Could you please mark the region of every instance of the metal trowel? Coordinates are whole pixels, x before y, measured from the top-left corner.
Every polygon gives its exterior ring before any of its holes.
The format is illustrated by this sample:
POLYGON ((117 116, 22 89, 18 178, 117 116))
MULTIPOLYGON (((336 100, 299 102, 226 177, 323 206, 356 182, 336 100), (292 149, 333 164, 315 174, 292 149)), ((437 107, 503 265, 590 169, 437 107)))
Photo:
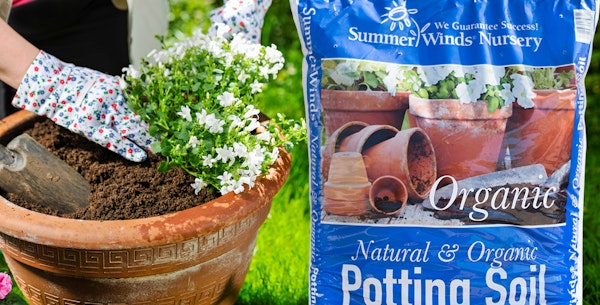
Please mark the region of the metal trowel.
POLYGON ((55 209, 63 213, 71 213, 78 209, 89 205, 90 186, 80 174, 37 142, 27 134, 21 134, 12 140, 6 147, 0 144, 0 188, 8 192, 16 194, 31 202, 55 209))

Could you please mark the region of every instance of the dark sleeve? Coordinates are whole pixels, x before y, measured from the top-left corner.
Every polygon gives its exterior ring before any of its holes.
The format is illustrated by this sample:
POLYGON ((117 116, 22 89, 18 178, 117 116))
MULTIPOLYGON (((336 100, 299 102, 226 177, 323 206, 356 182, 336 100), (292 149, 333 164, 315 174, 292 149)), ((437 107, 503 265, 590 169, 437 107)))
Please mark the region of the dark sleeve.
POLYGON ((127 12, 115 8, 110 0, 36 0, 29 3, 13 7, 10 14, 9 23, 13 28, 38 48, 42 49, 64 61, 87 67, 113 75, 121 75, 121 69, 129 64, 127 12))

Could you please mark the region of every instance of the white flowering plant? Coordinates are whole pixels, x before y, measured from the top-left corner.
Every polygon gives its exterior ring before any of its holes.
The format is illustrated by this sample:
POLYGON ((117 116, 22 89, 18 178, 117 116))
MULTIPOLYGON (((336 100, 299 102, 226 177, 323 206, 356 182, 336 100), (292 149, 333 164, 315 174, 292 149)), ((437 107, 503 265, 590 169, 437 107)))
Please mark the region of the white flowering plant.
POLYGON ((426 66, 416 67, 420 79, 414 94, 422 98, 437 99, 457 99, 462 103, 471 103, 480 100, 487 101, 488 112, 492 113, 496 110, 515 101, 524 108, 533 108, 533 99, 536 95, 533 91, 534 84, 530 77, 524 73, 522 68, 517 66, 509 67, 486 65, 467 66, 455 65, 442 65, 438 66, 426 66))
POLYGON ((386 91, 393 95, 399 91, 411 91, 418 76, 414 68, 405 66, 375 62, 353 60, 337 59, 331 60, 323 60, 322 65, 323 75, 321 85, 323 89, 336 90, 359 91, 386 91))
POLYGON ((215 36, 198 32, 184 40, 151 52, 138 69, 131 67, 125 69, 123 77, 125 84, 124 92, 131 108, 149 123, 149 133, 158 139, 152 147, 153 152, 165 156, 157 171, 166 171, 174 167, 180 167, 196 178, 192 186, 197 193, 202 189, 211 187, 223 194, 231 192, 240 193, 247 187, 252 188, 257 177, 265 172, 277 158, 280 147, 289 149, 295 144, 305 139, 305 120, 292 120, 279 113, 276 118, 264 121, 258 116, 262 113, 257 107, 263 87, 276 76, 284 64, 283 56, 275 46, 265 46, 249 41, 241 33, 230 39, 224 38, 229 27, 218 24, 215 36))

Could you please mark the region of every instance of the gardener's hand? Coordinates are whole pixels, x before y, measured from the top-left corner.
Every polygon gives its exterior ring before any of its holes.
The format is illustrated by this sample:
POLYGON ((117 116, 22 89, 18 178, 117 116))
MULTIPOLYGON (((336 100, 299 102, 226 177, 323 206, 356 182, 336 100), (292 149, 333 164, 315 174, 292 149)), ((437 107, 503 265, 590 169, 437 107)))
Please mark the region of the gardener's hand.
POLYGON ((122 93, 118 77, 110 76, 97 71, 67 64, 41 50, 26 73, 18 88, 17 92, 12 102, 13 106, 31 111, 39 115, 48 117, 56 123, 97 143, 111 150, 132 161, 143 161, 146 157, 145 150, 149 150, 154 140, 147 132, 148 125, 129 109, 122 93))
POLYGON ((221 23, 228 25, 231 29, 231 34, 239 33, 243 33, 247 34, 247 38, 256 43, 260 42, 262 28, 264 21, 264 17, 273 0, 225 0, 224 5, 212 11, 210 17, 212 24, 221 23))

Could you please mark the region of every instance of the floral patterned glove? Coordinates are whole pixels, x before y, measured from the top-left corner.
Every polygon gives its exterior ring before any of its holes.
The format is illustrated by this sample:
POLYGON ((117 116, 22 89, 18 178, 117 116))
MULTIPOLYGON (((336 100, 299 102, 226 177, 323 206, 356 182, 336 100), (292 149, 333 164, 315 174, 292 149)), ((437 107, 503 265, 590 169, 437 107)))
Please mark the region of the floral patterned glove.
POLYGON ((237 33, 243 33, 247 34, 247 38, 256 43, 260 42, 262 28, 264 21, 264 17, 273 0, 225 0, 224 6, 218 8, 212 11, 210 15, 211 22, 214 24, 219 23, 223 23, 229 26, 232 34, 237 33))
POLYGON ((119 154, 129 160, 139 162, 146 158, 145 149, 149 151, 154 139, 147 132, 148 125, 128 108, 121 90, 119 78, 107 75, 97 71, 68 64, 47 53, 40 51, 25 75, 12 102, 13 106, 31 111, 39 115, 48 117, 56 123, 97 143, 119 154))

